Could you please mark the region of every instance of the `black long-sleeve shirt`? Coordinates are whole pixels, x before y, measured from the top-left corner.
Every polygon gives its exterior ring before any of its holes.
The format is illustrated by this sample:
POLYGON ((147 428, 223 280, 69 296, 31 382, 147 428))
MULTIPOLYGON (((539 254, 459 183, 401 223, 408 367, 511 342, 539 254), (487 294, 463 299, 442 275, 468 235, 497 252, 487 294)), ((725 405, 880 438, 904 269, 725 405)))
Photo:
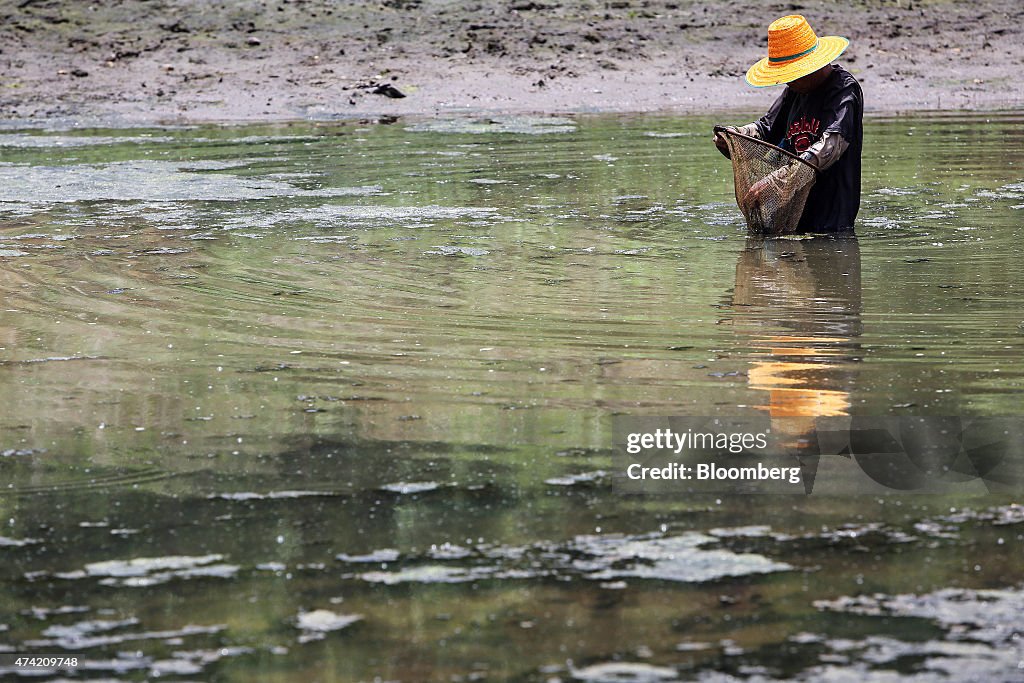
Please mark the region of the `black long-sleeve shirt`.
POLYGON ((810 93, 798 94, 787 86, 765 115, 756 122, 760 138, 798 155, 818 141, 825 132, 839 133, 849 146, 834 164, 820 173, 810 193, 797 232, 852 232, 860 203, 863 101, 862 89, 852 74, 838 65, 832 65, 832 72, 823 84, 810 93))

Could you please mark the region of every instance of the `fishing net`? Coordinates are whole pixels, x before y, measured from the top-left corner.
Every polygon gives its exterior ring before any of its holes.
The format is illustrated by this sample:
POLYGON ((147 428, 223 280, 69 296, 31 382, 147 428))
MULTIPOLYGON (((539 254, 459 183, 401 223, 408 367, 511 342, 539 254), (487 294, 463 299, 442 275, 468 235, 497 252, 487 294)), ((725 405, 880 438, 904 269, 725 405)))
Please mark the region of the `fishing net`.
POLYGON ((737 203, 745 216, 749 233, 763 235, 782 235, 796 232, 809 193, 815 181, 816 171, 814 166, 789 152, 763 141, 726 128, 716 127, 715 131, 724 134, 732 162, 737 203))

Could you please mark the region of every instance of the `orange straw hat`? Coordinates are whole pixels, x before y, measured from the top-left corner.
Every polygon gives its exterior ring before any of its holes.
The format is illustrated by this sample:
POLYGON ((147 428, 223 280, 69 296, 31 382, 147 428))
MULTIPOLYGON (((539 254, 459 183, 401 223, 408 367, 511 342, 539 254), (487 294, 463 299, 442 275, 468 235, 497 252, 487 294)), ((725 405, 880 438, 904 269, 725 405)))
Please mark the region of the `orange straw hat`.
POLYGON ((849 40, 843 37, 835 36, 818 37, 802 15, 791 15, 780 18, 771 23, 768 29, 768 57, 761 59, 747 71, 746 80, 751 86, 762 87, 788 83, 810 74, 827 65, 837 58, 849 44, 849 40))

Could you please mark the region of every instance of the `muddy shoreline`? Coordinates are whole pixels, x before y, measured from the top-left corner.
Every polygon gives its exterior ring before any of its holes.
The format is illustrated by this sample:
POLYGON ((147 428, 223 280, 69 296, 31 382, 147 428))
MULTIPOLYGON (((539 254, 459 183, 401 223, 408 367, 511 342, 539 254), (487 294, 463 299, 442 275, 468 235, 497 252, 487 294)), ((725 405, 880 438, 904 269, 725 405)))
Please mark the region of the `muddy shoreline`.
POLYGON ((985 0, 973 3, 859 2, 841 7, 826 2, 748 4, 732 1, 714 5, 666 0, 607 0, 603 2, 386 0, 378 4, 293 0, 200 3, 182 1, 69 3, 50 0, 5 0, 0 3, 0 119, 11 125, 37 125, 70 120, 116 125, 303 120, 467 114, 698 112, 763 109, 778 90, 749 88, 742 79, 745 69, 765 52, 767 22, 785 13, 803 12, 820 33, 849 36, 852 46, 839 60, 863 82, 867 112, 1017 110, 1024 104, 1024 86, 1016 76, 1024 63, 1024 6, 1011 0, 985 0))

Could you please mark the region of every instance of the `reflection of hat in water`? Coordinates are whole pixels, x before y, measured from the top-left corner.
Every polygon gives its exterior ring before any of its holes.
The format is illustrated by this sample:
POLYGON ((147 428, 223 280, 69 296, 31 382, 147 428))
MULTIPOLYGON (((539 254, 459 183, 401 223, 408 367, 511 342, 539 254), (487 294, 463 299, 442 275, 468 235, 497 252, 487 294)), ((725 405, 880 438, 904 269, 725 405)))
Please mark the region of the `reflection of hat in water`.
POLYGON ((746 80, 751 86, 762 87, 788 83, 814 72, 836 59, 849 46, 849 39, 837 36, 817 37, 803 16, 790 14, 771 23, 768 29, 768 57, 761 59, 747 71, 746 80))

